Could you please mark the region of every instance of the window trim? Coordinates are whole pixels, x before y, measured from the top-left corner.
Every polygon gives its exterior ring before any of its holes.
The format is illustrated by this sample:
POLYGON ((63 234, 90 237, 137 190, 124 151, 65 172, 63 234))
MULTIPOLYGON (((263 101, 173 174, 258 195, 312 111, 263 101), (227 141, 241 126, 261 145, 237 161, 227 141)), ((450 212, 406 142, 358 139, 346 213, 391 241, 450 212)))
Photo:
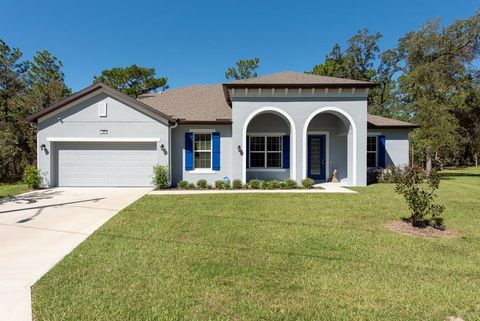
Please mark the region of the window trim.
POLYGON ((283 134, 278 134, 273 134, 253 134, 249 135, 249 162, 250 166, 249 169, 256 170, 264 170, 283 169, 283 134), (267 151, 267 143, 268 137, 272 137, 279 138, 280 142, 280 151, 267 151), (268 158, 268 153, 273 153, 280 154, 280 166, 272 167, 267 166, 268 158), (257 137, 264 137, 264 147, 263 151, 252 151, 252 139, 257 137), (264 167, 252 166, 251 160, 252 154, 261 154, 264 154, 264 167))
POLYGON ((367 146, 366 150, 367 154, 367 169, 373 169, 378 168, 378 136, 380 135, 374 134, 368 134, 367 137, 367 146), (368 138, 370 137, 374 137, 375 139, 375 151, 369 151, 368 148, 368 138), (368 166, 368 154, 375 154, 375 165, 374 167, 370 166, 368 166))
POLYGON ((191 172, 195 172, 195 171, 199 173, 204 172, 213 172, 212 168, 213 164, 213 145, 212 136, 213 138, 212 132, 193 132, 193 144, 192 148, 193 158, 193 168, 191 172), (210 152, 210 167, 203 167, 197 168, 195 163, 195 153, 198 152, 210 152), (209 135, 210 137, 210 150, 197 150, 195 144, 195 136, 198 135, 209 135))

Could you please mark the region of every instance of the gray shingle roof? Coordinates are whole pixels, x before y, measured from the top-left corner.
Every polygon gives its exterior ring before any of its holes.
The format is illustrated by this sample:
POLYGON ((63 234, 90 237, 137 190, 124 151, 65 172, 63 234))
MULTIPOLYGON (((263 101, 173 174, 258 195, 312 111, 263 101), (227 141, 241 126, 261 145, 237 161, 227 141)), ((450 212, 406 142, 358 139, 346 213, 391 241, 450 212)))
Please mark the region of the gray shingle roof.
POLYGON ((166 114, 185 122, 195 121, 196 122, 212 122, 231 121, 231 108, 225 98, 223 88, 221 84, 213 84, 211 85, 197 85, 175 89, 167 90, 161 93, 146 94, 138 97, 138 100, 145 104, 166 114))
MULTIPOLYGON (((165 114, 184 122, 230 122, 232 117, 231 112, 231 108, 225 98, 223 89, 221 84, 213 84, 211 85, 196 85, 177 89, 167 90, 162 93, 145 94, 138 98, 141 102, 165 114)), ((413 128, 418 127, 417 125, 393 119, 372 115, 368 115, 368 128, 382 128, 386 127, 397 128, 413 128)))
POLYGON ((394 128, 416 128, 421 126, 414 124, 394 119, 368 114, 367 120, 368 122, 368 127, 371 128, 383 128, 387 127, 394 128))

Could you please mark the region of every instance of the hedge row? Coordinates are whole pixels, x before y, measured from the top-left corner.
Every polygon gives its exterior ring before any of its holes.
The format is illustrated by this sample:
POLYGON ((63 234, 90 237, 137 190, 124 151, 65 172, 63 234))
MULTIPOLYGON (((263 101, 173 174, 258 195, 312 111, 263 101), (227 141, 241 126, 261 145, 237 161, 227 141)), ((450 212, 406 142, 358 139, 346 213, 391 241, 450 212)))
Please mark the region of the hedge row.
POLYGON ((315 183, 315 181, 309 178, 305 178, 307 179, 302 180, 302 185, 299 186, 294 180, 290 179, 286 181, 273 180, 265 181, 254 179, 250 180, 247 184, 244 184, 238 179, 233 180, 232 183, 221 180, 217 180, 214 185, 209 184, 205 179, 198 180, 196 184, 186 181, 182 180, 177 184, 177 188, 185 190, 202 189, 215 189, 219 190, 240 189, 267 189, 271 190, 278 189, 291 189, 304 188, 308 189, 312 188, 315 183))

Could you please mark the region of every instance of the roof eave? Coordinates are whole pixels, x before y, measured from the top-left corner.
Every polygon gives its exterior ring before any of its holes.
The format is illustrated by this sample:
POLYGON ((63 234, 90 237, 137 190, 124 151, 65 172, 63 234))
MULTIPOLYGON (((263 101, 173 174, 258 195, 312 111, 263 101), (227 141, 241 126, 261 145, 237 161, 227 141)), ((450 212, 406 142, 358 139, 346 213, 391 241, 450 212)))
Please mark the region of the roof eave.
POLYGON ((228 89, 233 88, 374 88, 379 86, 379 84, 373 83, 362 83, 354 84, 356 83, 336 84, 313 84, 309 83, 301 84, 247 84, 227 83, 223 83, 222 85, 226 101, 231 107, 232 101, 228 92, 228 89))
POLYGON ((223 83, 224 88, 254 88, 263 87, 274 88, 272 87, 281 88, 302 88, 300 87, 309 88, 341 88, 339 87, 348 88, 358 87, 363 88, 374 88, 379 86, 379 84, 373 83, 349 83, 317 84, 313 83, 295 84, 282 83, 280 84, 276 83, 254 84, 227 83, 223 83))
POLYGON ((34 114, 26 118, 26 120, 31 123, 37 123, 38 119, 75 101, 88 95, 100 89, 104 90, 118 96, 125 102, 133 104, 141 107, 147 110, 164 118, 169 122, 172 123, 176 122, 176 119, 157 110, 145 104, 140 101, 129 96, 103 83, 99 82, 91 85, 78 92, 71 95, 50 106, 41 110, 34 114))
POLYGON ((370 129, 409 129, 414 130, 412 129, 420 128, 421 126, 416 124, 402 125, 380 125, 382 126, 371 124, 372 123, 367 123, 367 128, 370 129))
POLYGON ((226 119, 206 120, 192 120, 182 119, 178 119, 178 124, 203 124, 207 125, 212 124, 212 125, 217 124, 224 124, 228 125, 232 124, 232 120, 230 119, 226 119))

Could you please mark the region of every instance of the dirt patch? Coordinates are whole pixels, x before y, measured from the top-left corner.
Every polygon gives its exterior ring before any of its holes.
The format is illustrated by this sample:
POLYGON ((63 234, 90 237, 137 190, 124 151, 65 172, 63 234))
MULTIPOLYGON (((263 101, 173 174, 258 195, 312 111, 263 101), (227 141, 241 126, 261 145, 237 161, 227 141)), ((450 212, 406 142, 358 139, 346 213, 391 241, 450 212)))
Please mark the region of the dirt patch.
POLYGON ((460 237, 464 234, 449 230, 442 230, 436 229, 432 227, 420 228, 414 227, 410 224, 400 220, 399 221, 395 221, 387 223, 385 227, 392 231, 397 233, 426 238, 451 238, 460 237))

